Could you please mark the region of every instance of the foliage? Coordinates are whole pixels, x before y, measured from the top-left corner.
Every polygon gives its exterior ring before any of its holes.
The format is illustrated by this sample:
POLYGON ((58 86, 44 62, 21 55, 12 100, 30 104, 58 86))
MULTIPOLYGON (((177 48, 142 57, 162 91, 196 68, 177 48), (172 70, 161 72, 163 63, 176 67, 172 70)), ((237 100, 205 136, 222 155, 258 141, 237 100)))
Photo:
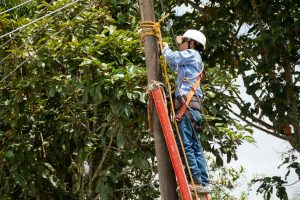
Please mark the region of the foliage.
MULTIPOLYGON (((87 2, 74 5, 72 8, 35 23, 9 42, 1 51, 2 62, 1 75, 1 104, 0 108, 1 116, 0 124, 1 148, 0 152, 1 164, 1 186, 0 193, 3 198, 16 199, 40 198, 45 199, 77 199, 94 198, 109 199, 113 198, 138 199, 145 199, 149 194, 153 197, 158 196, 157 187, 153 178, 156 174, 153 149, 153 140, 149 137, 146 123, 145 95, 143 87, 146 83, 146 76, 141 55, 140 38, 136 32, 122 29, 117 27, 117 23, 109 9, 112 5, 91 4, 87 2), (14 69, 18 69, 12 75, 8 74, 14 69)), ((6 15, 2 21, 4 25, 13 28, 28 23, 31 19, 25 20, 29 15, 20 16, 15 20, 6 15)), ((57 1, 51 4, 47 4, 47 10, 52 11, 64 5, 67 1, 57 1)), ((37 14, 45 14, 41 7, 37 14)), ((3 38, 2 42, 8 41, 3 38)))
POLYGON ((235 169, 231 167, 224 167, 220 168, 216 161, 211 161, 216 159, 212 158, 214 157, 208 156, 208 162, 213 164, 210 165, 209 172, 212 184, 211 185, 213 191, 210 195, 212 200, 220 200, 218 199, 227 200, 243 200, 247 199, 246 196, 242 196, 241 198, 237 198, 233 196, 232 191, 237 185, 238 180, 240 179, 245 170, 243 167, 238 168, 240 169, 235 169))
MULTIPOLYGON (((134 2, 126 0, 119 1, 105 0, 100 2, 80 1, 72 6, 35 23, 23 29, 17 34, 1 39, 0 56, 0 128, 0 195, 6 199, 154 199, 159 197, 156 175, 157 175, 153 139, 148 132, 145 96, 146 75, 138 28, 138 5, 134 2)), ((222 169, 223 164, 237 158, 236 148, 245 141, 252 141, 248 127, 241 125, 229 116, 228 108, 236 100, 230 96, 223 95, 223 91, 238 91, 231 78, 237 76, 230 73, 216 60, 211 59, 207 52, 203 58, 215 63, 215 68, 209 67, 204 87, 207 94, 204 110, 205 119, 201 138, 204 148, 216 157, 213 167, 214 171, 220 170, 220 174, 213 175, 216 181, 227 178, 232 180, 227 182, 220 182, 219 187, 232 188, 240 173, 231 169, 222 169)), ((71 1, 63 0, 54 0, 28 6, 0 16, 1 35, 13 30, 65 5, 71 1)), ((0 4, 3 11, 21 2, 12 1, 13 4, 0 4)), ((226 192, 223 196, 230 197, 226 192)))
POLYGON ((286 191, 286 189, 283 184, 287 183, 280 178, 282 177, 274 176, 272 177, 266 177, 261 179, 257 179, 253 180, 253 183, 258 182, 262 182, 262 183, 258 189, 257 192, 259 193, 263 193, 264 199, 270 199, 272 194, 274 190, 275 187, 277 191, 276 194, 276 196, 283 200, 287 200, 288 198, 286 191))
POLYGON ((30 1, 29 0, 27 4, 26 1, 20 0, 15 0, 7 1, 9 0, 4 0, 0 2, 0 12, 3 12, 9 10, 7 9, 11 9, 11 11, 10 12, 6 12, 6 14, 10 15, 10 18, 17 19, 21 16, 33 17, 35 12, 39 6, 39 5, 44 4, 42 0, 30 1), (27 6, 18 6, 22 4, 22 3, 27 6))
MULTIPOLYGON (((270 199, 275 188, 276 190, 276 196, 280 199, 284 200, 288 199, 288 196, 286 191, 286 187, 289 186, 287 180, 288 177, 291 172, 293 172, 297 174, 299 181, 300 179, 300 164, 298 158, 295 153, 295 150, 290 150, 292 151, 289 151, 283 155, 283 162, 279 167, 279 168, 285 165, 286 165, 287 171, 287 172, 284 178, 277 176, 269 177, 259 178, 252 180, 252 184, 258 183, 260 182, 261 184, 257 190, 257 193, 261 193, 263 194, 265 199, 270 199)), ((296 183, 291 184, 292 185, 296 183)))

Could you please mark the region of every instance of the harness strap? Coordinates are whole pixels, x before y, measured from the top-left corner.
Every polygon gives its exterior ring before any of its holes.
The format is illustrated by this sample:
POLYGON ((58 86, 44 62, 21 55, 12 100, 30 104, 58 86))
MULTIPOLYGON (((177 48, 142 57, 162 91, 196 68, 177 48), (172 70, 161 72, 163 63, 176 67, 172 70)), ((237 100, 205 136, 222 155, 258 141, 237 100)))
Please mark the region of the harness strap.
POLYGON ((195 82, 193 86, 189 92, 187 96, 187 97, 186 101, 182 105, 180 109, 178 114, 176 116, 176 120, 179 121, 180 121, 186 110, 193 96, 196 91, 197 88, 199 87, 202 76, 202 74, 200 74, 195 82))

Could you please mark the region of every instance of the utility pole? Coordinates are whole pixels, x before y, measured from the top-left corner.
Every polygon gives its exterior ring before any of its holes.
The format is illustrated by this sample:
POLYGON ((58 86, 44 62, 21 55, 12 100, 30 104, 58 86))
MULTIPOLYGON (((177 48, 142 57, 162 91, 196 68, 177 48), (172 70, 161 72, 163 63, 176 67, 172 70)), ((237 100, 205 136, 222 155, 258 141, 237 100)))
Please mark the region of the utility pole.
MULTIPOLYGON (((158 164, 158 171, 160 187, 161 197, 162 200, 178 200, 178 195, 176 191, 177 184, 173 168, 170 159, 167 147, 161 127, 156 109, 153 102, 151 110, 153 112, 151 113, 155 146, 156 156, 158 164)), ((157 43, 157 38, 154 36, 145 36, 144 41, 145 53, 147 72, 147 76, 148 84, 151 84, 153 80, 161 82, 162 80, 162 73, 161 69, 159 65, 160 61, 159 56, 159 47, 157 43)), ((142 21, 155 21, 155 16, 153 0, 139 0, 139 3, 142 21)))

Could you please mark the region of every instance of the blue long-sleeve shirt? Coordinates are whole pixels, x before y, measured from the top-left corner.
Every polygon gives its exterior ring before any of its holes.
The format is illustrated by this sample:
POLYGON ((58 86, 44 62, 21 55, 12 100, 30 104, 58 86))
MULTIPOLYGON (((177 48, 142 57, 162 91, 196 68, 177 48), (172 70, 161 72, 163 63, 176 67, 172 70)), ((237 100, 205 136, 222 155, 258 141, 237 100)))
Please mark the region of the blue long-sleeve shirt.
MULTIPOLYGON (((172 51, 169 47, 165 46, 162 53, 165 58, 171 69, 177 72, 176 85, 175 97, 182 96, 187 96, 187 95, 193 86, 193 85, 200 73, 203 65, 201 56, 199 52, 193 49, 188 49, 181 51, 172 51), (185 80, 190 80, 188 81, 183 81, 185 80)), ((203 99, 204 96, 202 91, 201 90, 200 86, 196 89, 196 93, 203 99)))

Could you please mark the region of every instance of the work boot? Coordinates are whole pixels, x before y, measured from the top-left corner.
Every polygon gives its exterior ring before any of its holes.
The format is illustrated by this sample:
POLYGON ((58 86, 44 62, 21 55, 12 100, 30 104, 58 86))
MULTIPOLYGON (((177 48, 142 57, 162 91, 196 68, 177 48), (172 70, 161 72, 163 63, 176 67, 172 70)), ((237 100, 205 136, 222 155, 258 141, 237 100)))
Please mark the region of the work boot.
MULTIPOLYGON (((196 190, 197 193, 200 194, 206 194, 210 193, 210 190, 208 186, 203 186, 200 184, 195 184, 196 190)), ((195 190, 193 186, 194 185, 189 184, 189 189, 190 187, 191 192, 195 192, 195 190)))

